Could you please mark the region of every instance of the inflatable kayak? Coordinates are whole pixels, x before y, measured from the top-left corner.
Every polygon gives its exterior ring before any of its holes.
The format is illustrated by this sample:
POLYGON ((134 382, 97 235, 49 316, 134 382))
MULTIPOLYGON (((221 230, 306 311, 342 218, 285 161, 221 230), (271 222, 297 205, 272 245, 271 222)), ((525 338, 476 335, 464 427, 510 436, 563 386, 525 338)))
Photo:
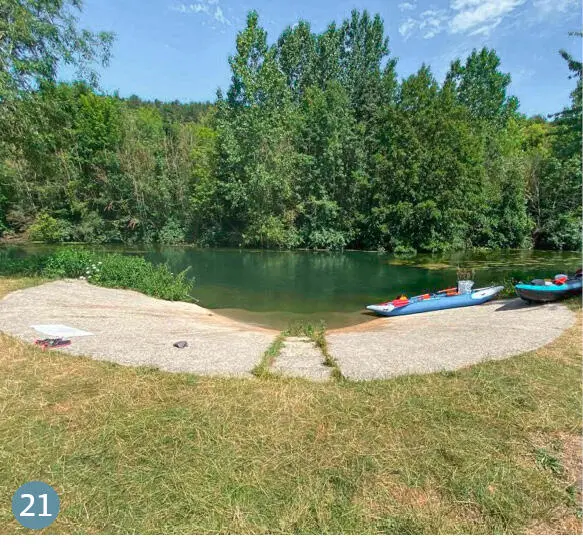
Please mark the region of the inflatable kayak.
POLYGON ((519 283, 514 287, 520 298, 529 302, 552 302, 576 295, 581 294, 583 287, 581 273, 579 270, 574 276, 570 277, 563 274, 556 275, 553 280, 534 279, 529 283, 519 283))
POLYGON ((475 289, 468 293, 462 294, 458 294, 455 288, 434 294, 428 294, 410 298, 401 298, 374 305, 370 305, 365 308, 383 316, 399 316, 448 309, 464 307, 482 304, 493 299, 503 288, 503 286, 493 286, 485 288, 475 289))

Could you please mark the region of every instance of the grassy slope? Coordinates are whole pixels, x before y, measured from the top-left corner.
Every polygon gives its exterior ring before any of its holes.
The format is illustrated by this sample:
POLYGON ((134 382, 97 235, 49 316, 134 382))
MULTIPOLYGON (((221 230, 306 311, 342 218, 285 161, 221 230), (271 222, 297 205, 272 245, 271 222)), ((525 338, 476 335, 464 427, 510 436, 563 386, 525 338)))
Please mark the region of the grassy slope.
MULTIPOLYGON (((54 485, 61 497, 62 512, 46 533, 334 533, 581 532, 579 487, 581 416, 581 311, 577 308, 578 324, 553 344, 533 353, 456 372, 365 383, 335 382, 324 384, 295 380, 247 380, 204 378, 122 367, 40 350, 0 334, 0 533, 27 533, 10 515, 10 497, 22 482, 39 479, 54 485)), ((28 281, 0 280, 0 296, 28 281)))

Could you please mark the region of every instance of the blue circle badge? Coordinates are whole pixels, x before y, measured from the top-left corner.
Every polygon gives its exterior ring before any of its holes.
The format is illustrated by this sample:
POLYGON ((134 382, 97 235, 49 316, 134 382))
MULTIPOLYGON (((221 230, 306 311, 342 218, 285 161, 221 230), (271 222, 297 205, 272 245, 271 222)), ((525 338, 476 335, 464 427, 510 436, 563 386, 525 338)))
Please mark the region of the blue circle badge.
POLYGON ((39 530, 49 526, 56 519, 60 509, 60 501, 57 493, 51 486, 41 481, 31 481, 24 484, 17 489, 12 498, 12 508, 13 514, 17 521, 24 527, 35 530, 39 530))

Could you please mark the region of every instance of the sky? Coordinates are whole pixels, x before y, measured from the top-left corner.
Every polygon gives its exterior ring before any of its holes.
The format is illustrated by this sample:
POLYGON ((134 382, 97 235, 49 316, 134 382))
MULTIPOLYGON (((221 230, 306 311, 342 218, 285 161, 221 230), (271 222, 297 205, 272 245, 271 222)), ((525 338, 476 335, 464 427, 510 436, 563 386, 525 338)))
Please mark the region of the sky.
POLYGON ((384 21, 392 56, 398 57, 397 72, 401 79, 418 70, 423 62, 430 65, 438 80, 442 80, 452 59, 465 57, 475 48, 486 46, 497 51, 502 61, 502 69, 512 75, 511 93, 519 98, 521 111, 528 115, 556 113, 569 103, 569 94, 574 87, 564 60, 557 53, 563 47, 580 59, 582 39, 568 36, 568 32, 581 29, 581 0, 373 0, 357 1, 335 0, 84 0, 84 8, 80 18, 81 26, 94 30, 113 31, 116 36, 110 65, 100 70, 102 90, 109 92, 118 91, 121 96, 136 94, 145 99, 192 101, 214 100, 218 88, 227 89, 230 79, 228 56, 234 53, 236 33, 244 28, 246 13, 253 8, 257 11, 270 43, 275 41, 283 29, 301 19, 309 21, 314 31, 321 33, 332 20, 339 22, 347 17, 354 8, 380 14, 384 21))

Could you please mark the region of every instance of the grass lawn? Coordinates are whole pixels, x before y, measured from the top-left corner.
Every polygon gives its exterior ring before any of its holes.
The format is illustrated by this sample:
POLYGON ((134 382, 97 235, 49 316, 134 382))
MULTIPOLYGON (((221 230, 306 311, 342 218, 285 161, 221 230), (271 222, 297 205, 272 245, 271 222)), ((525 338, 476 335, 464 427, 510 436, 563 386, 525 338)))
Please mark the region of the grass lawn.
MULTIPOLYGON (((5 335, 0 340, 0 533, 28 533, 12 518, 10 502, 14 490, 28 480, 43 480, 54 486, 61 498, 61 515, 44 533, 581 533, 581 308, 577 301, 570 303, 578 316, 577 325, 555 342, 535 352, 458 371, 364 383, 333 381, 323 384, 291 379, 217 379, 112 365, 53 351, 46 353, 5 335)), ((0 279, 0 296, 35 281, 0 279)))

